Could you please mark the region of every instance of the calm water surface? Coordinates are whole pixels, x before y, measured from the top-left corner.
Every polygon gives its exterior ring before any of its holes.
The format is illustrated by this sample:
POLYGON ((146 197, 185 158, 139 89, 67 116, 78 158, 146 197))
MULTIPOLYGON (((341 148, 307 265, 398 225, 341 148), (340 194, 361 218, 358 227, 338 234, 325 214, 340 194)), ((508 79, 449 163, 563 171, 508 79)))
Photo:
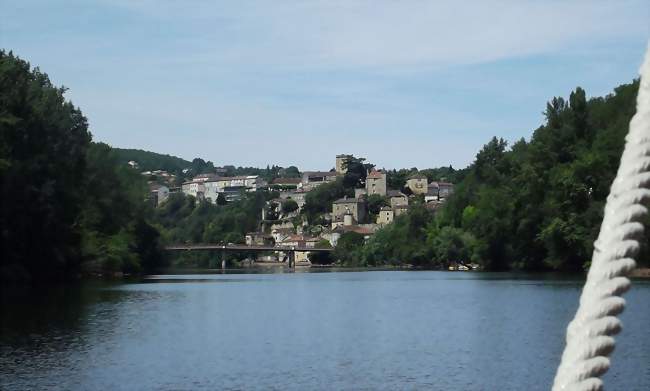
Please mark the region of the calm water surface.
MULTIPOLYGON (((258 389, 327 390, 345 389, 374 390, 420 389, 439 390, 549 390, 563 345, 565 326, 575 311, 582 282, 550 277, 476 273, 374 271, 368 272, 159 276, 138 283, 92 284, 26 296, 3 294, 0 345, 0 390, 218 390, 258 389)), ((650 283, 638 280, 626 297, 629 306, 623 316, 625 330, 618 340, 612 368, 605 378, 609 390, 650 390, 650 283)))

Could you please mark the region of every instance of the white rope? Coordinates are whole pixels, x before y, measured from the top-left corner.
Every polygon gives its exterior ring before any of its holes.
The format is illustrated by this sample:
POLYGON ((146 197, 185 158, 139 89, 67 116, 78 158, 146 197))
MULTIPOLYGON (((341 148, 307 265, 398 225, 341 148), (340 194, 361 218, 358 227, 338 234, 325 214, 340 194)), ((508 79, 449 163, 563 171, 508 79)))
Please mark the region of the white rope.
POLYGON ((630 288, 630 280, 626 277, 635 267, 634 259, 640 248, 639 239, 643 236, 644 226, 639 221, 649 212, 643 203, 650 200, 650 44, 640 71, 641 77, 637 100, 637 111, 630 123, 630 127, 617 175, 611 187, 605 208, 603 220, 598 238, 594 245, 592 260, 577 312, 567 329, 566 346, 554 382, 553 391, 601 391, 604 385, 600 378, 609 368, 610 362, 608 355, 613 351, 615 344, 613 336, 621 330, 622 326, 617 316, 624 310, 625 300, 619 296, 630 288))

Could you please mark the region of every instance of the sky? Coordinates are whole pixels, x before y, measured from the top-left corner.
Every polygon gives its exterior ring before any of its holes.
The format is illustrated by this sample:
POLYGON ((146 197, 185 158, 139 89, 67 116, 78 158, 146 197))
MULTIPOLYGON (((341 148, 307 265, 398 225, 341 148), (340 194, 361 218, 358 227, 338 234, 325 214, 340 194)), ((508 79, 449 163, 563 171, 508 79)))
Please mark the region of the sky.
POLYGON ((302 169, 331 169, 336 154, 349 153, 361 156, 380 167, 395 168, 453 166, 460 169, 471 163, 479 149, 495 135, 511 142, 530 135, 542 123, 546 102, 554 96, 566 96, 579 85, 591 96, 601 96, 636 77, 650 37, 650 1, 308 1, 41 0, 0 0, 0 48, 11 51, 47 73, 55 84, 70 88, 65 95, 87 115, 94 140, 125 148, 137 148, 189 158, 200 157, 218 165, 231 164, 241 166, 296 165, 302 169))

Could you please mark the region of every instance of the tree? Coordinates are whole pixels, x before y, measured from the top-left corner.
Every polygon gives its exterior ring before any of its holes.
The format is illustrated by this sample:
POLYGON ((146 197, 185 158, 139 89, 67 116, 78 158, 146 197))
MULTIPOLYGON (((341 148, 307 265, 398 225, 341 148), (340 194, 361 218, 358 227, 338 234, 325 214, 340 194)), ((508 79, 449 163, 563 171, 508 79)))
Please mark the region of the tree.
POLYGON ((290 213, 296 211, 299 207, 296 201, 292 199, 287 199, 283 201, 282 202, 282 211, 285 213, 290 213))
POLYGON ((343 166, 346 172, 343 178, 343 186, 346 188, 352 188, 363 187, 365 183, 366 177, 368 172, 375 165, 364 163, 366 158, 357 158, 353 157, 344 161, 343 166))
POLYGON ((341 179, 337 179, 336 181, 323 184, 307 193, 305 199, 305 204, 303 208, 303 211, 306 215, 310 224, 313 224, 316 219, 323 214, 331 211, 332 202, 345 196, 354 196, 353 189, 345 188, 341 179))
MULTIPOLYGON (((334 261, 331 255, 331 253, 327 252, 311 252, 309 255, 309 259, 312 264, 319 265, 325 265, 333 263, 334 261)), ((315 247, 318 248, 333 248, 328 240, 320 240, 315 247)))
POLYGON ((298 168, 294 166, 288 166, 284 171, 284 176, 290 178, 297 178, 301 176, 300 172, 298 168))
POLYGON ((367 205, 369 213, 375 216, 379 214, 381 208, 385 206, 389 206, 390 203, 387 197, 376 194, 372 194, 367 197, 367 205))
POLYGON ((347 265, 354 266, 358 266, 357 262, 360 258, 358 252, 359 248, 364 244, 365 240, 363 235, 355 232, 346 232, 341 235, 336 244, 333 254, 334 258, 347 265))
POLYGON ((446 241, 434 247, 451 251, 467 245, 466 233, 477 239, 484 265, 491 270, 513 269, 579 271, 586 265, 593 250, 593 243, 597 236, 605 202, 612 181, 615 176, 629 122, 633 114, 638 81, 617 87, 615 93, 603 98, 586 99, 585 91, 578 87, 570 95, 568 102, 562 98, 553 98, 546 106, 546 123, 534 131, 531 141, 518 140, 509 151, 504 140, 495 138, 483 147, 437 218, 437 225, 461 230, 448 230, 446 241))
POLYGON ((92 143, 85 118, 80 111, 64 98, 65 89, 54 87, 46 75, 13 55, 0 51, 0 150, 2 154, 0 168, 0 190, 2 197, 0 208, 0 273, 2 279, 31 279, 34 283, 76 278, 83 272, 149 272, 163 264, 165 259, 160 251, 158 229, 146 221, 151 211, 145 199, 148 193, 144 177, 121 162, 117 154, 106 144, 92 143))
POLYGON ((54 87, 46 74, 10 53, 0 50, 0 162, 0 260, 0 271, 2 279, 22 276, 36 280, 55 280, 73 276, 78 272, 81 260, 79 251, 80 237, 75 227, 80 215, 83 196, 83 188, 86 151, 90 142, 87 121, 79 109, 64 98, 65 88, 54 87))
POLYGON ((218 193, 216 201, 216 204, 222 206, 227 204, 227 200, 224 194, 222 193, 218 193))
POLYGON ((452 227, 444 227, 431 233, 429 239, 432 247, 433 257, 436 262, 441 265, 448 265, 455 262, 466 264, 473 262, 482 262, 481 254, 484 248, 484 244, 480 242, 471 234, 460 229, 452 227))

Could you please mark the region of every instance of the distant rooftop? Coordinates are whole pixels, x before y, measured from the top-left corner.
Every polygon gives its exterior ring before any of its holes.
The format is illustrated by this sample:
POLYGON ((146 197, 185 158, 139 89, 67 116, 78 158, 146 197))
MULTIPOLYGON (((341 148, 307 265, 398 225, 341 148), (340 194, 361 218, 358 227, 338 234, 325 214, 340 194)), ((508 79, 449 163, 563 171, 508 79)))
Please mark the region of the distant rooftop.
POLYGON ((301 183, 301 178, 276 178, 272 180, 271 184, 275 184, 279 185, 286 184, 297 184, 301 183))
POLYGON ((362 200, 355 198, 349 197, 351 198, 342 198, 335 201, 334 200, 334 204, 354 203, 359 203, 363 202, 362 200))
POLYGON ((388 190, 387 192, 387 196, 390 197, 406 197, 406 195, 400 191, 398 190, 388 190))
POLYGON ((337 176, 338 174, 337 172, 333 171, 307 171, 302 174, 310 177, 315 176, 313 177, 320 176, 337 176))

